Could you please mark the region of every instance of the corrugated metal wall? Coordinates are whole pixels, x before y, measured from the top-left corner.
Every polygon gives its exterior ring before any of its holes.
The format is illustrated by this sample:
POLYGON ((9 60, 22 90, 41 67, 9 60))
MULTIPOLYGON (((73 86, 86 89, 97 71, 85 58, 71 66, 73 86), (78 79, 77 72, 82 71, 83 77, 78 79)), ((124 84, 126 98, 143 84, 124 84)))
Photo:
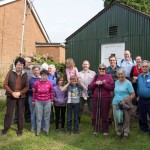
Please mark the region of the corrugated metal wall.
POLYGON ((131 9, 126 9, 117 5, 113 5, 110 8, 97 17, 90 23, 86 26, 81 28, 81 30, 69 38, 66 43, 67 50, 66 53, 66 58, 71 57, 75 60, 77 68, 78 67, 80 71, 82 69, 81 66, 83 60, 89 60, 91 65, 91 69, 95 70, 96 72, 99 62, 100 64, 101 52, 101 44, 116 43, 121 42, 125 42, 125 45, 126 49, 130 50, 133 58, 135 58, 135 56, 140 55, 145 59, 146 59, 150 60, 150 17, 142 15, 140 15, 131 9), (114 37, 110 37, 109 34, 109 26, 118 26, 118 36, 114 37))

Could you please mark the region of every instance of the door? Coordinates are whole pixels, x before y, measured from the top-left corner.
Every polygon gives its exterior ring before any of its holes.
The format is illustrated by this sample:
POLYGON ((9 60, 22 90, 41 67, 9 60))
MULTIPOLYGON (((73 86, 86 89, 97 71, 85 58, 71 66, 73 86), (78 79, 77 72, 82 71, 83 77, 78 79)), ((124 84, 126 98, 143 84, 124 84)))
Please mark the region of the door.
POLYGON ((101 63, 103 63, 107 66, 109 66, 109 56, 113 55, 116 56, 118 64, 119 65, 120 65, 120 61, 124 58, 125 44, 126 43, 114 43, 112 44, 102 44, 101 47, 101 63))

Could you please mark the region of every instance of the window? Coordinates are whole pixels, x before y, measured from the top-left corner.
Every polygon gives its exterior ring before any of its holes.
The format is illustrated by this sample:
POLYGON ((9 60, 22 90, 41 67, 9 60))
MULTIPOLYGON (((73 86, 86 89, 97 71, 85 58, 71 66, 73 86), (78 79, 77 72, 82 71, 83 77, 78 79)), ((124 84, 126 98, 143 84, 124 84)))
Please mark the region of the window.
POLYGON ((109 36, 117 36, 118 34, 118 26, 110 26, 109 29, 109 36))

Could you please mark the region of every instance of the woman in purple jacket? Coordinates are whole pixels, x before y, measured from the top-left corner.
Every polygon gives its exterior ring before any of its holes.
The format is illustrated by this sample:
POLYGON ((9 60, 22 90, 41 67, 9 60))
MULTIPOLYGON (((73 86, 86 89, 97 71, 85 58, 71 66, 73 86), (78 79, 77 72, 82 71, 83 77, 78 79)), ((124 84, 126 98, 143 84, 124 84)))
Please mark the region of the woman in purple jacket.
POLYGON ((57 86, 54 87, 54 101, 55 113, 56 117, 55 121, 56 127, 56 132, 60 132, 59 131, 59 119, 61 115, 61 128, 60 130, 63 132, 66 130, 64 129, 65 119, 66 106, 67 100, 67 92, 62 92, 62 90, 61 90, 63 86, 64 82, 64 79, 62 77, 58 77, 56 81, 57 86))
POLYGON ((90 89, 94 91, 93 95, 92 96, 92 107, 93 113, 92 115, 94 130, 93 134, 96 135, 100 130, 100 117, 102 121, 102 131, 104 136, 107 136, 109 131, 108 116, 108 114, 111 102, 112 97, 110 92, 114 90, 114 82, 111 76, 112 75, 106 74, 106 66, 104 64, 100 64, 98 68, 98 74, 96 74, 93 80, 89 86, 90 89))

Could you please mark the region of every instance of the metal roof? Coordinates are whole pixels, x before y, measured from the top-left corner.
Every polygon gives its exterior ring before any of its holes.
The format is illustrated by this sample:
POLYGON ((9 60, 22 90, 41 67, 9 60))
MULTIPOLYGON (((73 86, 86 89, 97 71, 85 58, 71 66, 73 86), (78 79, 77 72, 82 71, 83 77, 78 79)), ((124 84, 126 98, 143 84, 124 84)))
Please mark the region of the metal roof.
POLYGON ((77 30, 75 32, 65 39, 65 40, 69 40, 70 39, 78 33, 92 22, 104 13, 113 6, 116 5, 125 9, 127 9, 132 12, 137 13, 137 14, 149 19, 150 19, 150 15, 146 14, 135 9, 124 4, 118 2, 114 2, 112 3, 101 11, 86 23, 77 30))

